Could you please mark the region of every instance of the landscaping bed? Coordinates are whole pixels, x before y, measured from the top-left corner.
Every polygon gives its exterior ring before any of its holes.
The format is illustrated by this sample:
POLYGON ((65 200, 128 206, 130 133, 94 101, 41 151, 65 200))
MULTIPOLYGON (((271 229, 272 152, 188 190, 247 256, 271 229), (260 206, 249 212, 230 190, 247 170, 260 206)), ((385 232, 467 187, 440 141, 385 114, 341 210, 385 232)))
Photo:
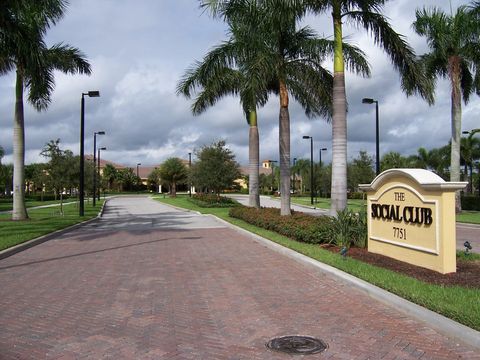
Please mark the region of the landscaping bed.
MULTIPOLYGON (((466 260, 463 258, 457 259, 457 272, 444 275, 434 271, 393 259, 389 257, 378 254, 371 253, 365 248, 355 248, 348 249, 347 256, 357 260, 400 273, 427 283, 446 286, 459 286, 469 288, 476 288, 480 289, 480 259, 474 255, 467 255, 473 258, 466 260)), ((339 253, 340 247, 325 245, 321 247, 335 253, 339 253)))

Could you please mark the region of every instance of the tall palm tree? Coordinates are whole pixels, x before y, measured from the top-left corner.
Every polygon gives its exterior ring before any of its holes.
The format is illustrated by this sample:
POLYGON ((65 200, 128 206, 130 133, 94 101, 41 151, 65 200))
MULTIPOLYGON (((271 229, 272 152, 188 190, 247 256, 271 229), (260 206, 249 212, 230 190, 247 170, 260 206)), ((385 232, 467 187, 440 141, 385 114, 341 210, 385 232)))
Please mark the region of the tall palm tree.
MULTIPOLYGON (((236 17, 238 6, 256 7, 259 12, 258 17, 249 17, 239 16, 238 20, 250 25, 250 37, 259 37, 260 41, 255 41, 255 50, 258 55, 256 63, 265 84, 271 84, 280 101, 279 124, 280 189, 281 195, 281 215, 290 215, 290 129, 289 100, 290 96, 297 100, 305 110, 307 116, 323 116, 327 118, 331 117, 332 81, 331 74, 321 66, 326 54, 333 54, 334 46, 333 42, 317 38, 314 32, 308 27, 298 29, 297 24, 305 12, 305 6, 301 2, 293 1, 263 0, 210 0, 205 2, 215 11, 225 17, 236 17)), ((368 74, 369 70, 363 53, 358 48, 344 44, 342 51, 348 65, 360 73, 368 74)))
POLYGON ((54 69, 70 74, 79 73, 90 74, 90 66, 81 52, 76 48, 63 44, 57 44, 48 48, 43 39, 47 29, 63 16, 67 1, 63 0, 49 0, 31 1, 23 0, 18 2, 19 6, 12 6, 13 13, 0 32, 0 50, 1 68, 5 70, 16 69, 15 107, 13 148, 14 176, 14 191, 12 220, 26 220, 28 216, 25 205, 24 180, 25 141, 24 108, 23 104, 24 90, 28 90, 28 101, 39 111, 46 110, 51 100, 51 94, 54 88, 54 69))
MULTIPOLYGON (((460 162, 462 99, 467 104, 472 93, 480 91, 480 73, 476 70, 480 63, 480 35, 477 17, 465 7, 459 7, 455 14, 449 15, 435 7, 429 9, 424 8, 416 11, 416 20, 413 24, 413 28, 420 36, 424 36, 430 49, 430 53, 423 55, 422 60, 425 66, 427 75, 435 80, 440 77, 449 79, 451 87, 451 142, 450 181, 460 181, 460 162)), ((461 211, 460 192, 456 193, 456 210, 461 211)))
POLYGON ((194 66, 187 70, 177 87, 177 92, 190 98, 195 90, 200 90, 192 106, 192 112, 196 115, 203 113, 209 106, 213 106, 223 96, 238 94, 249 126, 249 206, 260 208, 259 185, 259 140, 257 112, 257 107, 262 106, 266 103, 268 96, 266 87, 257 81, 258 75, 254 60, 256 54, 251 42, 245 41, 245 37, 249 35, 248 28, 229 19, 230 36, 229 40, 216 47, 205 56, 202 62, 197 62, 194 66))
POLYGON ((414 52, 402 36, 394 31, 382 13, 385 0, 290 0, 295 2, 299 2, 316 13, 332 13, 335 50, 334 48, 333 103, 332 145, 332 189, 331 193, 332 199, 331 212, 334 213, 345 208, 347 203, 347 103, 345 87, 345 61, 342 42, 343 24, 350 23, 365 30, 373 36, 375 44, 381 46, 390 58, 393 65, 401 75, 401 86, 408 96, 417 93, 429 102, 433 101, 428 82, 419 69, 414 52))

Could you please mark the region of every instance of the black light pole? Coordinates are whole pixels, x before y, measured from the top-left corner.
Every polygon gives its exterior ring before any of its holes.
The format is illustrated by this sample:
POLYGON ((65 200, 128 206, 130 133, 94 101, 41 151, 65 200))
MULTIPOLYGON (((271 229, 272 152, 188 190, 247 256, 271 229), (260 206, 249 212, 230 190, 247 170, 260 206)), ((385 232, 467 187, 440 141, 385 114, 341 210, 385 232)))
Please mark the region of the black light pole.
POLYGON ((192 196, 191 191, 191 186, 192 188, 190 180, 191 178, 191 152, 188 153, 189 157, 189 197, 191 197, 192 196))
POLYGON ((327 151, 327 148, 320 148, 319 151, 319 165, 321 169, 322 163, 322 151, 327 151))
POLYGON ((89 91, 86 93, 82 93, 81 102, 81 113, 80 136, 80 168, 79 191, 79 216, 84 216, 84 131, 85 103, 84 96, 86 95, 90 97, 100 97, 100 91, 89 91))
POLYGON ((141 164, 142 163, 137 163, 136 166, 137 183, 138 188, 137 191, 139 191, 140 185, 139 171, 139 167, 141 164))
POLYGON ((93 198, 93 205, 95 208, 96 204, 96 194, 97 194, 96 190, 97 172, 95 171, 96 161, 96 135, 105 135, 105 131, 100 131, 98 132, 94 132, 94 141, 93 160, 94 167, 93 176, 93 192, 92 190, 93 198))
POLYGON ((273 196, 274 186, 274 168, 273 164, 279 162, 274 160, 269 160, 270 166, 272 170, 272 194, 273 196))
POLYGON ((363 98, 361 103, 367 104, 371 104, 375 103, 376 107, 376 175, 379 175, 380 171, 379 147, 379 114, 378 101, 370 98, 363 98))
MULTIPOLYGON (((293 180, 292 178, 292 189, 294 193, 295 191, 295 182, 296 178, 295 169, 292 170, 294 170, 292 176, 293 180)), ((295 156, 293 159, 293 167, 295 167, 297 158, 295 156)))
POLYGON ((312 206, 314 203, 314 192, 313 187, 314 189, 313 183, 314 179, 313 168, 313 137, 309 136, 303 136, 303 139, 310 139, 311 145, 311 157, 310 162, 311 172, 310 176, 311 180, 311 203, 312 206))
MULTIPOLYGON (((98 173, 98 179, 100 179, 100 154, 101 150, 105 150, 108 148, 104 147, 100 147, 98 150, 98 155, 97 159, 98 163, 97 169, 98 173)), ((98 199, 100 202, 100 190, 99 188, 98 195, 98 199)), ((94 194, 94 199, 96 195, 97 194, 94 194)))

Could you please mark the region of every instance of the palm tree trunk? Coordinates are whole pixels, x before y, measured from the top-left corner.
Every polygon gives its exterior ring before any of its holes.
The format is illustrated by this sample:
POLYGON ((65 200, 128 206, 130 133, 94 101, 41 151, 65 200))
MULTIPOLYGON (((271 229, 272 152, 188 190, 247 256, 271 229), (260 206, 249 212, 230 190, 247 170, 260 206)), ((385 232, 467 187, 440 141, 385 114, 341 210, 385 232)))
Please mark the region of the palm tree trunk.
POLYGON ((280 167, 280 181, 281 203, 281 215, 291 215, 290 204, 290 122, 288 106, 289 102, 287 88, 285 83, 282 79, 279 84, 280 90, 280 103, 279 126, 279 145, 280 167))
POLYGON ((337 212, 344 209, 347 204, 347 128, 346 97, 343 50, 342 41, 342 27, 339 3, 335 2, 333 10, 334 36, 334 67, 333 90, 333 110, 332 133, 332 173, 331 196, 331 215, 336 215, 337 212))
POLYGON ((172 197, 176 197, 176 182, 172 182, 171 189, 171 195, 172 197))
MULTIPOLYGON (((455 182, 460 181, 460 153, 461 131, 461 119, 462 115, 460 81, 460 62, 458 57, 451 57, 449 60, 449 70, 452 88, 451 97, 451 130, 452 134, 451 141, 451 156, 450 177, 450 181, 455 182)), ((460 191, 456 191, 455 204, 456 212, 461 212, 461 206, 460 191)))
POLYGON ((14 165, 13 178, 14 189, 13 202, 12 220, 24 220, 28 219, 28 216, 25 204, 25 171, 24 167, 25 155, 25 135, 24 120, 23 97, 23 75, 21 69, 17 69, 16 84, 16 97, 13 132, 13 161, 14 165))
POLYGON ((255 110, 249 112, 249 126, 250 124, 249 133, 249 206, 257 208, 260 208, 259 185, 259 136, 257 124, 257 114, 255 110))

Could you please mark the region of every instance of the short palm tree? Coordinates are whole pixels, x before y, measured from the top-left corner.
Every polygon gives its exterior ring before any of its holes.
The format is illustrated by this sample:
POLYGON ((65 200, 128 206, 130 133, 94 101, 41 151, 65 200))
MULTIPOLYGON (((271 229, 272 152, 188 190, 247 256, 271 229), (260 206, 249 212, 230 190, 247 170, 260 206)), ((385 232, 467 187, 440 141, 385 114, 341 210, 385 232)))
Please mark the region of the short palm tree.
MULTIPOLYGON (((450 181, 460 181, 460 151, 462 104, 462 96, 464 102, 468 103, 471 93, 480 91, 480 73, 476 70, 480 63, 480 45, 478 19, 465 7, 459 7, 454 15, 449 15, 434 7, 429 9, 424 8, 416 11, 416 20, 413 24, 414 30, 421 36, 425 37, 431 52, 422 56, 422 60, 425 66, 427 75, 435 80, 440 77, 449 79, 451 86, 451 148, 450 181)), ((457 191, 456 202, 456 210, 461 211, 460 194, 457 191)))
MULTIPOLYGON (((280 100, 279 123, 280 190, 281 194, 281 215, 290 215, 290 131, 289 98, 292 97, 299 102, 308 116, 322 116, 327 118, 331 117, 332 91, 332 78, 330 73, 321 66, 322 62, 327 54, 333 53, 334 45, 331 41, 317 38, 315 33, 308 27, 297 29, 298 22, 305 13, 305 8, 302 4, 298 5, 296 1, 254 0, 209 0, 208 4, 224 17, 233 17, 250 27, 250 37, 260 39, 255 41, 256 63, 257 68, 261 70, 258 74, 264 84, 269 84, 275 93, 279 95, 280 100), (241 16, 238 7, 256 8, 257 16, 241 16)), ((368 73, 368 65, 362 52, 353 46, 344 45, 342 50, 348 65, 361 73, 368 73)))
POLYGON ((429 102, 433 101, 428 81, 419 69, 414 52, 402 36, 395 32, 382 14, 383 6, 386 0, 297 0, 306 8, 310 9, 316 13, 332 13, 335 49, 334 54, 333 107, 332 142, 332 186, 331 193, 332 199, 331 212, 334 213, 345 208, 347 203, 347 104, 345 85, 345 62, 342 39, 343 23, 350 23, 358 27, 363 28, 373 36, 375 44, 382 47, 390 58, 394 67, 401 75, 402 89, 409 95, 418 93, 429 102))
POLYGON ((90 73, 90 66, 81 52, 76 48, 63 44, 58 44, 48 48, 43 40, 46 30, 62 17, 67 3, 65 0, 42 0, 38 1, 18 1, 19 6, 13 6, 12 10, 17 11, 8 20, 8 26, 1 29, 0 57, 3 70, 16 69, 16 99, 14 121, 13 156, 14 168, 14 191, 12 220, 26 220, 28 216, 25 205, 24 172, 25 144, 24 108, 23 103, 24 90, 28 90, 28 100, 37 111, 46 110, 51 100, 51 94, 54 88, 54 70, 59 70, 65 73, 90 73))

